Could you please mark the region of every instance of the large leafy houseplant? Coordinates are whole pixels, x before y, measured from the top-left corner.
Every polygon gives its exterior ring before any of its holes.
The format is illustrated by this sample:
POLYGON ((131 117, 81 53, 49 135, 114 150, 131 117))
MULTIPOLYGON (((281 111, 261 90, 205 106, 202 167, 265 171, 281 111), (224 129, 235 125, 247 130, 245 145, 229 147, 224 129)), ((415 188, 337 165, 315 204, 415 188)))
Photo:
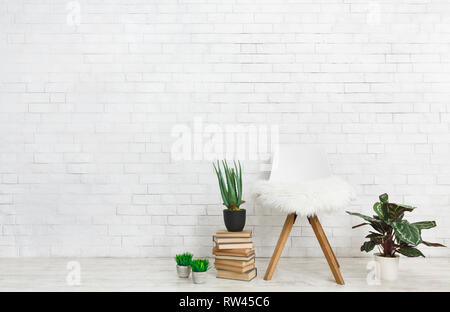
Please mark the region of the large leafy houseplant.
POLYGON ((423 253, 416 247, 420 244, 435 247, 446 247, 438 243, 432 243, 422 240, 421 233, 422 230, 432 228, 436 226, 436 221, 425 221, 410 223, 404 219, 404 213, 413 211, 415 207, 388 202, 388 194, 379 195, 379 201, 374 204, 373 209, 376 214, 371 217, 358 213, 346 211, 348 214, 360 217, 367 221, 352 227, 355 228, 366 225, 371 225, 373 229, 366 237, 368 241, 364 242, 361 247, 361 251, 369 252, 377 246, 380 248, 380 255, 384 257, 396 257, 396 253, 409 257, 416 257, 420 256, 424 257, 423 253))
POLYGON ((223 205, 228 208, 223 210, 224 220, 227 230, 231 232, 237 232, 242 231, 245 225, 246 214, 246 210, 239 207, 245 202, 242 199, 242 171, 240 162, 233 161, 235 167, 230 168, 225 160, 223 160, 221 169, 221 163, 217 160, 217 165, 213 162, 213 166, 218 179, 219 187, 223 203, 223 205))

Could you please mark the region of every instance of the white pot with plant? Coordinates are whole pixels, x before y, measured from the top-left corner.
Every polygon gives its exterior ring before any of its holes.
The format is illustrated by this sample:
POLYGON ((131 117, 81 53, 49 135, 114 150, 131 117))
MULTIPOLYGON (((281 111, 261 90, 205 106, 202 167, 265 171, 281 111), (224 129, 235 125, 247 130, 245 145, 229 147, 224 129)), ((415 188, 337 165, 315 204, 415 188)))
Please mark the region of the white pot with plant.
POLYGON ((409 212, 413 211, 415 207, 397 204, 388 202, 388 194, 379 195, 380 202, 376 202, 373 207, 376 214, 371 217, 358 213, 348 212, 346 213, 363 218, 366 222, 352 227, 355 228, 366 225, 371 225, 374 230, 365 237, 370 239, 362 244, 361 251, 370 252, 376 245, 379 249, 379 253, 375 254, 375 260, 379 265, 379 276, 381 280, 393 281, 398 278, 399 257, 398 253, 408 257, 413 257, 424 256, 420 250, 416 248, 421 243, 427 246, 438 247, 446 247, 438 243, 432 243, 421 240, 421 230, 432 228, 436 226, 436 221, 424 221, 411 223, 403 219, 405 211, 409 212))
POLYGON ((207 272, 210 268, 208 259, 194 259, 196 260, 192 260, 191 265, 190 264, 192 270, 193 282, 196 284, 202 284, 206 282, 207 272))
POLYGON ((190 266, 192 261, 193 255, 187 252, 184 252, 186 253, 176 255, 175 258, 178 277, 183 278, 188 278, 191 272, 191 266, 190 266))

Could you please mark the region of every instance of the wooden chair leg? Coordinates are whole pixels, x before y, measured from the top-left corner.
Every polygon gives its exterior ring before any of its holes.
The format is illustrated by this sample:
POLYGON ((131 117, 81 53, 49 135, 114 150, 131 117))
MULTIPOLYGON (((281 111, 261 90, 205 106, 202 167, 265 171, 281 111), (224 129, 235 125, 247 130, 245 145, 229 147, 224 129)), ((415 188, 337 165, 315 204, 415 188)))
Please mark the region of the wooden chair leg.
POLYGON ((319 230, 322 232, 324 237, 325 237, 326 243, 330 248, 332 255, 338 267, 340 268, 340 265, 331 246, 323 229, 319 220, 316 215, 316 219, 319 230))
POLYGON ((339 269, 339 266, 333 251, 324 232, 316 215, 308 217, 310 223, 317 238, 323 252, 329 265, 337 284, 343 285, 344 281, 339 269))
POLYGON ((296 215, 293 213, 288 215, 286 219, 282 230, 279 237, 277 244, 275 248, 269 264, 265 273, 264 280, 271 280, 272 276, 274 272, 286 242, 288 238, 296 218, 296 215))

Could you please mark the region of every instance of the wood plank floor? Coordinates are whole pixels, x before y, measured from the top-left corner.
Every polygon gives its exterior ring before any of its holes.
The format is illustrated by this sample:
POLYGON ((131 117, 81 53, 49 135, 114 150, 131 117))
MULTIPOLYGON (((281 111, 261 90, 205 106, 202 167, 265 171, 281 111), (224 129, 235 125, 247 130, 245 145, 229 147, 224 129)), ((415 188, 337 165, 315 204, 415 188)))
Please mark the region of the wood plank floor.
POLYGON ((340 258, 341 270, 346 283, 343 287, 336 284, 324 258, 281 258, 272 280, 264 282, 263 278, 269 259, 265 258, 258 258, 256 264, 259 270, 257 279, 250 282, 244 282, 220 279, 215 278, 215 269, 210 270, 206 284, 198 285, 193 284, 191 279, 179 279, 176 274, 174 259, 164 258, 83 258, 79 259, 53 258, 0 258, 0 291, 450 291, 450 258, 427 258, 413 259, 401 258, 400 279, 396 282, 384 282, 379 285, 368 285, 367 280, 367 265, 371 258, 340 258), (68 272, 67 263, 74 260, 79 262, 81 271, 81 286, 68 286, 66 280, 68 272))

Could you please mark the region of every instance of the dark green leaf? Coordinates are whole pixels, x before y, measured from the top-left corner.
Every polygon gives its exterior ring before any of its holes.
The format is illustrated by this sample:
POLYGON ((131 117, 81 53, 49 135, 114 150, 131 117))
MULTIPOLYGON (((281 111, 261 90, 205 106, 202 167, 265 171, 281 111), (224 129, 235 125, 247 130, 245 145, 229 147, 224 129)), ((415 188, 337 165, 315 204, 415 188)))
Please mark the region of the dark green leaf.
POLYGON ((393 203, 385 203, 384 206, 384 208, 388 217, 387 220, 395 221, 397 218, 399 214, 399 209, 398 211, 399 206, 397 204, 393 203))
POLYGON ((403 220, 399 222, 392 222, 392 225, 394 229, 396 235, 400 240, 405 242, 414 246, 418 245, 421 241, 420 230, 416 227, 412 225, 407 221, 403 220))
POLYGON ((379 217, 384 220, 385 219, 386 219, 385 213, 384 212, 382 208, 382 203, 380 202, 376 202, 373 207, 374 210, 379 217))
POLYGON ((413 211, 416 207, 411 206, 402 204, 398 206, 401 208, 402 208, 403 211, 407 211, 409 212, 413 211))
POLYGON ((357 213, 346 211, 348 214, 361 217, 362 218, 367 221, 375 221, 377 220, 373 218, 365 215, 363 215, 359 213, 357 213))
POLYGON ((416 257, 420 256, 425 257, 422 252, 418 249, 413 247, 406 246, 398 249, 397 252, 404 255, 408 257, 416 257))
POLYGON ((378 233, 371 232, 371 233, 366 236, 366 238, 372 239, 373 238, 381 238, 384 236, 378 233))
POLYGON ((422 242, 423 244, 427 246, 434 247, 446 247, 446 246, 439 243, 434 243, 423 241, 422 242))
POLYGON ((422 222, 417 222, 410 224, 416 227, 421 230, 424 229, 428 229, 432 228, 436 226, 436 222, 434 221, 420 221, 422 222))
POLYGON ((369 242, 364 242, 360 249, 362 251, 368 252, 372 250, 375 246, 376 245, 375 242, 371 241, 367 241, 369 242))
POLYGON ((356 225, 352 227, 352 229, 362 226, 369 224, 370 223, 362 223, 357 225, 356 225))
POLYGON ((371 226, 377 231, 381 233, 385 233, 386 231, 384 229, 382 224, 384 224, 380 221, 372 221, 371 223, 370 221, 371 226))
POLYGON ((379 198, 380 202, 385 203, 389 202, 388 201, 388 194, 386 193, 379 195, 379 198))

